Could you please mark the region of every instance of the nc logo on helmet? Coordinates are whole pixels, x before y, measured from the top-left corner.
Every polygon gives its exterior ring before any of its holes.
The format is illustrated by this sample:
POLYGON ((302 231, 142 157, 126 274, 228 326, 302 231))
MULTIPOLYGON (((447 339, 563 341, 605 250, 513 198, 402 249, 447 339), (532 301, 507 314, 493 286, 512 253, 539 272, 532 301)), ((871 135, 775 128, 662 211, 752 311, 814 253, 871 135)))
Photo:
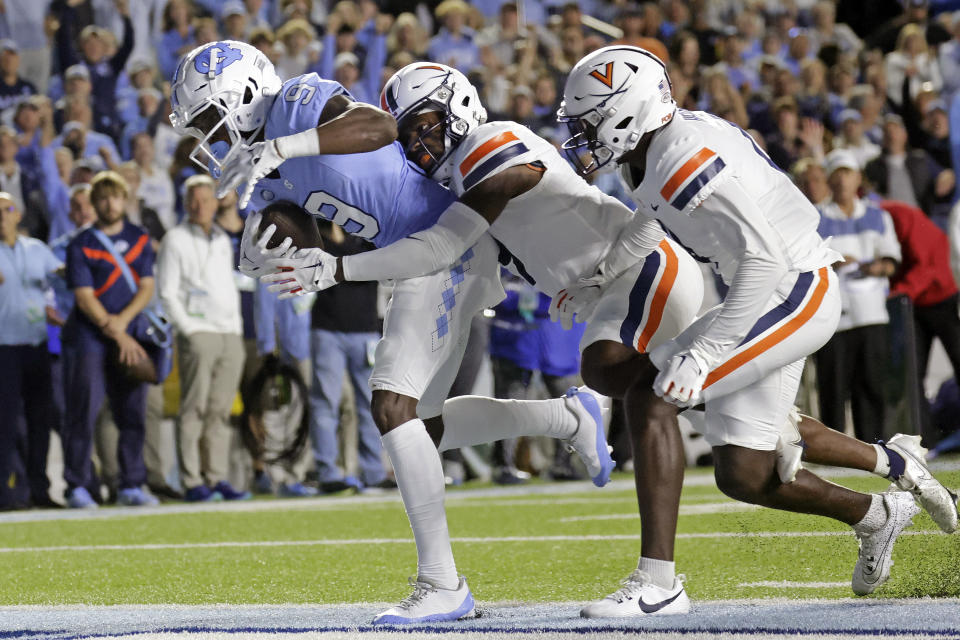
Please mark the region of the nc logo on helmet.
POLYGON ((201 52, 196 58, 194 64, 195 69, 200 73, 218 75, 228 66, 242 59, 242 51, 238 48, 233 48, 224 43, 220 42, 215 44, 201 52))

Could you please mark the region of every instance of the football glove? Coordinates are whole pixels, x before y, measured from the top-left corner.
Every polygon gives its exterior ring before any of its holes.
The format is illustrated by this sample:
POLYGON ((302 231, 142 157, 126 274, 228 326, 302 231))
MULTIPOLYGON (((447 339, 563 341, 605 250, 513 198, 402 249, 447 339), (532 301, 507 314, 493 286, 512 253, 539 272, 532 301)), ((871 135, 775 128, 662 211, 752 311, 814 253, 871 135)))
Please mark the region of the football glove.
POLYGON ((261 277, 261 281, 269 283, 268 290, 279 294, 280 300, 312 292, 321 291, 338 283, 335 278, 337 261, 336 257, 318 248, 296 250, 291 256, 269 260, 268 265, 272 272, 261 277))
POLYGON ((279 167, 286 160, 281 155, 274 140, 269 140, 249 145, 243 144, 235 146, 223 161, 217 194, 218 199, 245 182, 246 184, 241 194, 238 204, 240 209, 244 209, 249 203, 255 187, 258 182, 279 167))
POLYGON ((551 302, 549 313, 551 321, 559 321, 564 329, 572 329, 575 314, 578 322, 586 322, 593 311, 598 300, 602 295, 605 282, 603 275, 598 273, 588 278, 580 278, 577 282, 558 292, 551 302))
POLYGON ((271 259, 286 257, 296 251, 296 247, 292 247, 292 239, 288 237, 279 245, 272 249, 267 249, 267 244, 272 237, 276 230, 276 226, 272 224, 260 234, 259 229, 262 218, 259 212, 249 214, 245 222, 241 243, 241 248, 238 268, 242 273, 253 278, 257 278, 268 273, 267 261, 271 259))
POLYGON ((701 402, 700 397, 707 373, 707 367, 700 357, 696 356, 692 351, 687 350, 676 354, 666 362, 665 368, 658 374, 654 382, 653 389, 657 396, 681 408, 695 406, 701 402))

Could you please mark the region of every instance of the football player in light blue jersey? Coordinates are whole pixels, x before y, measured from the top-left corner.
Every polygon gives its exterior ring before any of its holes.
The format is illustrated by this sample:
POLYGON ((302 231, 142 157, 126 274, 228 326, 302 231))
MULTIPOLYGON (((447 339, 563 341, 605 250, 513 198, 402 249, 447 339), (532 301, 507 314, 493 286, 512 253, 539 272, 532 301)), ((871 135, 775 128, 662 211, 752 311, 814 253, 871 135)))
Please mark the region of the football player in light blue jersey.
MULTIPOLYGON (((191 158, 219 178, 221 194, 244 183, 240 204, 260 207, 276 200, 289 200, 380 247, 432 227, 454 201, 453 195, 406 161, 392 116, 372 106, 358 103, 338 84, 309 73, 281 83, 268 59, 255 48, 242 42, 222 41, 204 44, 183 58, 174 76, 171 121, 178 132, 200 140, 191 158)), ((606 448, 600 405, 592 395, 573 391, 561 399, 526 402, 465 396, 444 402, 461 361, 472 315, 505 297, 499 279, 499 248, 486 234, 452 263, 430 274, 396 282, 385 319, 383 339, 378 343, 371 381, 373 414, 394 469, 417 545, 418 573, 413 594, 375 619, 374 623, 410 623, 473 617, 474 600, 464 578, 458 576, 452 554, 443 503, 444 483, 438 447, 442 450, 523 435, 545 435, 568 440, 587 465, 599 487, 607 482, 612 465, 606 448), (478 418, 501 426, 498 434, 477 426, 478 418)), ((260 233, 260 216, 254 212, 245 222, 240 269, 255 278, 271 273, 270 259, 309 259, 310 249, 292 247, 290 238, 268 250, 274 226, 260 233)))

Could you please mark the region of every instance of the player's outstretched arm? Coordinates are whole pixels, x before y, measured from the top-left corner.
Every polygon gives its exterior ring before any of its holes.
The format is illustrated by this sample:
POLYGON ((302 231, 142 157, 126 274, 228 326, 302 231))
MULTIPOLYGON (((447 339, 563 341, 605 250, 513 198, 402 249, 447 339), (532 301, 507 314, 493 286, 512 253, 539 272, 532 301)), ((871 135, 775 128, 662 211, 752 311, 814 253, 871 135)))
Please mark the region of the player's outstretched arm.
POLYGON ((442 214, 434 226, 377 250, 344 257, 338 261, 337 280, 364 281, 410 278, 428 274, 453 264, 475 243, 504 210, 511 199, 525 192, 537 184, 542 176, 542 172, 531 169, 525 165, 517 165, 486 179, 465 193, 442 214))
POLYGON ((241 194, 239 206, 246 208, 257 182, 273 171, 285 161, 292 158, 320 155, 340 155, 373 151, 393 142, 397 136, 396 120, 387 113, 371 105, 355 102, 343 94, 330 98, 321 113, 317 127, 289 135, 266 140, 250 145, 236 145, 223 161, 222 173, 218 185, 217 196, 221 197, 245 182, 246 186, 241 194))

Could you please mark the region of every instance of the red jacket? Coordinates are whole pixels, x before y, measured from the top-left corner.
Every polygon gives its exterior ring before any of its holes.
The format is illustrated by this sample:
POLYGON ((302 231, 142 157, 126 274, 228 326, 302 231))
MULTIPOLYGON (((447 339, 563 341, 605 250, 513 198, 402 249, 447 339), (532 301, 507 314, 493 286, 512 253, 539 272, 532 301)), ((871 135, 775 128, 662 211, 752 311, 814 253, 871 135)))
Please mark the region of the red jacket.
POLYGON ((942 302, 959 292, 953 278, 950 263, 950 251, 948 238, 922 211, 903 202, 884 200, 879 205, 890 214, 902 250, 902 264, 898 272, 891 280, 891 295, 906 294, 916 306, 929 306, 942 302))

